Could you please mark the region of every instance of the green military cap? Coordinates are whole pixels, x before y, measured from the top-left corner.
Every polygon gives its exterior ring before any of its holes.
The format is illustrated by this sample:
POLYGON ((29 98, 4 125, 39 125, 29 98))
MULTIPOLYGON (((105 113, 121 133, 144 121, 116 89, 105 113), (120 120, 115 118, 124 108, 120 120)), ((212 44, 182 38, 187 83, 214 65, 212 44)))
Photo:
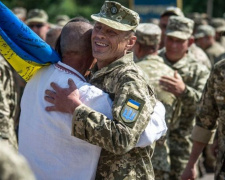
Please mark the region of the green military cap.
POLYGON ((195 38, 198 39, 196 38, 201 38, 207 36, 215 36, 215 30, 212 26, 208 25, 202 25, 198 26, 194 35, 195 38))
POLYGON ((28 16, 26 22, 26 24, 28 24, 32 22, 47 23, 48 21, 48 16, 46 12, 44 10, 40 9, 33 9, 28 12, 28 16))
POLYGON ((150 23, 140 23, 137 28, 136 31, 137 41, 141 44, 148 45, 152 46, 150 45, 158 45, 160 43, 161 35, 161 30, 158 25, 157 25, 150 23))
POLYGON ((186 40, 190 38, 192 34, 193 31, 194 21, 188 18, 179 16, 171 16, 169 19, 169 21, 166 30, 166 35, 168 36, 172 36, 181 39, 186 40))
POLYGON ((211 26, 214 27, 216 32, 219 32, 224 31, 225 27, 225 19, 221 18, 213 18, 210 23, 211 26))
POLYGON ((114 1, 105 1, 99 13, 91 15, 91 18, 96 21, 104 24, 115 29, 123 31, 135 30, 139 23, 140 19, 139 14, 123 6, 119 3, 114 1))
POLYGON ((184 17, 184 15, 180 8, 172 6, 170 6, 166 8, 164 12, 160 15, 161 17, 164 16, 169 15, 170 16, 171 15, 180 16, 184 17))

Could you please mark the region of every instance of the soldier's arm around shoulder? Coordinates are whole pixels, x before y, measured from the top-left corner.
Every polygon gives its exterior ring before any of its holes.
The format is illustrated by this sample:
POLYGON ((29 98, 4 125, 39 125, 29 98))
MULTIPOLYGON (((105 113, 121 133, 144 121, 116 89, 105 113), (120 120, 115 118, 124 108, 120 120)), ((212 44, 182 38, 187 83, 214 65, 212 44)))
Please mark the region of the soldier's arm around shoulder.
POLYGON ((142 78, 136 77, 139 75, 128 73, 120 77, 118 84, 115 84, 116 89, 115 92, 115 97, 112 110, 113 116, 113 120, 108 119, 107 117, 100 113, 84 105, 79 106, 74 113, 74 129, 73 131, 75 136, 79 138, 87 141, 93 144, 101 147, 113 153, 118 154, 123 154, 135 147, 136 144, 147 125, 156 102, 156 100, 153 92, 151 89, 142 78))

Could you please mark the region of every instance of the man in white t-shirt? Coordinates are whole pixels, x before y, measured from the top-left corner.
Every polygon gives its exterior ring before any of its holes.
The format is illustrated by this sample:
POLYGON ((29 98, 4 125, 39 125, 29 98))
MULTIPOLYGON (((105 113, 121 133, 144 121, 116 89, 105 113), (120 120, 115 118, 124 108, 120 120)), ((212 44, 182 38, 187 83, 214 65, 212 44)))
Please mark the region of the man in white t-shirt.
MULTIPOLYGON (((102 113, 112 120, 112 115, 111 108, 112 102, 108 95, 101 90, 87 83, 84 77, 86 70, 90 68, 93 62, 90 36, 91 38, 92 25, 83 19, 77 18, 72 20, 63 28, 58 48, 58 50, 62 57, 62 61, 47 67, 41 69, 26 85, 22 99, 21 106, 20 128, 19 135, 19 150, 27 159, 38 180, 47 179, 49 180, 54 179, 94 179, 101 150, 101 148, 70 135, 72 127, 72 114, 45 111, 45 107, 51 104, 44 101, 45 89, 51 89, 50 82, 55 82, 64 88, 68 88, 67 80, 71 79, 75 82, 80 94, 80 98, 83 103, 93 109, 102 113)), ((165 110, 161 104, 157 104, 159 107, 159 116, 155 112, 156 120, 152 120, 148 127, 144 132, 137 145, 140 147, 152 143, 162 135, 166 130, 165 125, 160 116, 165 114, 165 110), (151 132, 151 136, 147 135, 151 132)))

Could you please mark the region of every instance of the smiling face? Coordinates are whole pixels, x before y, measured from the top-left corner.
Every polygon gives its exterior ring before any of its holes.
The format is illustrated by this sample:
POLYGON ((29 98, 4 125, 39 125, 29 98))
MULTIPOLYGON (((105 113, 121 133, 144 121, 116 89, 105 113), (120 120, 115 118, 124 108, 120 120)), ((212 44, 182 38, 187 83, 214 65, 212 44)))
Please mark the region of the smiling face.
POLYGON ((131 49, 135 43, 136 39, 136 37, 130 32, 122 31, 114 29, 104 24, 97 22, 96 21, 92 34, 92 51, 93 55, 97 60, 98 65, 102 66, 98 68, 100 68, 108 65, 112 62, 120 58, 126 54, 127 50, 131 49))

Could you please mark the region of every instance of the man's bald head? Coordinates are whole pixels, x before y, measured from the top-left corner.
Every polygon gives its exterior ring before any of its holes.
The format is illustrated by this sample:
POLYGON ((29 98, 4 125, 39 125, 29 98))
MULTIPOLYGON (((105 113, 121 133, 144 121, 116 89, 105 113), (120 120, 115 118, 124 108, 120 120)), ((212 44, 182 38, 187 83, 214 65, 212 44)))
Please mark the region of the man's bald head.
POLYGON ((59 53, 62 57, 62 61, 67 64, 76 69, 83 72, 86 67, 86 71, 89 68, 93 61, 92 51, 91 44, 91 35, 93 27, 89 22, 89 21, 83 18, 75 18, 71 20, 63 27, 57 46, 59 47, 57 49, 59 53))
POLYGON ((60 45, 60 47, 62 55, 66 53, 88 53, 89 49, 91 53, 91 34, 93 27, 86 19, 82 18, 75 18, 71 20, 64 26, 64 27, 61 34, 60 45))

